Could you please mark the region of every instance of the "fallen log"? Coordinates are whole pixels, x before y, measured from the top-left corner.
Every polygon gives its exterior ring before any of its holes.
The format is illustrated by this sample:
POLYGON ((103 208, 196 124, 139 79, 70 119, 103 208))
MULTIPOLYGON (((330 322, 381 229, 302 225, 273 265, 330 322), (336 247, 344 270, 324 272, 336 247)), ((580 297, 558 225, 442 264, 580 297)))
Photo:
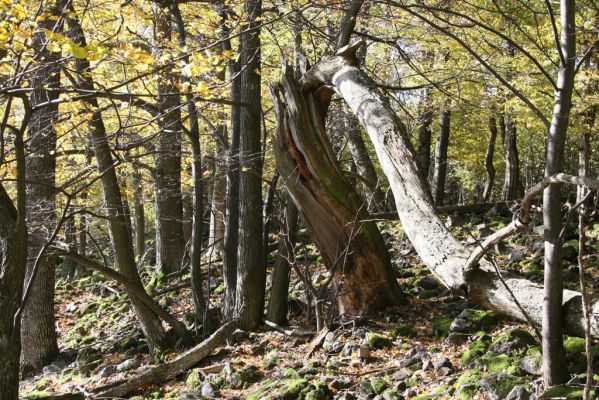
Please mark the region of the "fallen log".
MULTIPOLYGON (((324 58, 303 76, 300 82, 304 93, 321 92, 333 89, 340 94, 364 126, 374 146, 382 168, 388 179, 394 195, 400 220, 407 235, 422 260, 442 283, 453 291, 498 312, 526 321, 526 313, 534 324, 540 326, 542 321, 543 287, 527 280, 505 272, 503 277, 507 287, 492 266, 482 262, 478 269, 467 267, 471 252, 451 234, 436 212, 424 178, 417 165, 417 157, 412 148, 407 130, 394 111, 388 100, 377 87, 373 80, 361 70, 355 53, 363 43, 358 42, 340 49, 334 56, 324 58), (523 309, 515 304, 515 298, 523 309)), ((585 324, 581 307, 581 293, 565 290, 563 294, 564 333, 583 336, 585 324)), ((599 337, 599 302, 592 306, 592 318, 590 330, 594 337, 599 337)))
POLYGON ((230 321, 222 326, 208 338, 196 346, 182 354, 170 362, 153 367, 117 386, 107 389, 106 386, 97 388, 93 391, 95 399, 109 399, 122 397, 145 385, 156 384, 167 381, 186 371, 191 368, 200 361, 211 354, 218 346, 222 345, 234 330, 236 326, 236 321, 230 321))

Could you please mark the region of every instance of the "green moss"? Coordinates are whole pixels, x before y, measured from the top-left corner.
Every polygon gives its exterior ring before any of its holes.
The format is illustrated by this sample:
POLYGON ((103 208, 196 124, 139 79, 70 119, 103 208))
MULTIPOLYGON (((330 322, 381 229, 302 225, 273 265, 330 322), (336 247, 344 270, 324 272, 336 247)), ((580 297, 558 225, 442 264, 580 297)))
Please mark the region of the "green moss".
POLYGON ((35 384, 35 388, 38 390, 42 390, 46 388, 51 382, 49 378, 45 377, 41 379, 35 384))
POLYGON ((382 379, 375 379, 371 381, 371 385, 373 390, 375 394, 382 394, 388 387, 389 389, 389 385, 386 381, 382 379))
POLYGON ((280 382, 278 381, 266 380, 254 391, 245 398, 248 400, 259 400, 266 399, 268 395, 273 389, 277 387, 280 382))
POLYGON ((186 386, 190 388, 197 388, 201 384, 202 380, 199 370, 196 369, 191 371, 187 377, 186 382, 186 386))
POLYGON ((396 340, 395 339, 401 336, 402 337, 414 337, 416 333, 412 326, 408 324, 400 324, 400 325, 393 329, 390 335, 392 339, 396 340))
POLYGON ((585 339, 576 337, 568 337, 564 342, 564 349, 567 354, 579 354, 585 352, 585 339))
POLYGON ((373 350, 387 348, 392 348, 393 346, 392 340, 390 338, 372 333, 368 333, 366 337, 366 344, 369 348, 373 350))
POLYGON ((412 399, 416 400, 434 400, 442 397, 449 393, 451 390, 450 386, 443 385, 432 390, 431 392, 417 396, 412 399))
POLYGON ((225 289, 224 284, 220 284, 219 286, 214 289, 214 294, 218 295, 223 294, 225 289))
POLYGON ((469 400, 473 398, 477 391, 479 387, 479 383, 482 377, 482 375, 477 371, 470 370, 461 375, 456 382, 456 394, 459 400, 469 400))
POLYGON ((29 393, 25 395, 24 394, 23 400, 32 400, 39 399, 48 398, 53 395, 52 394, 52 393, 45 391, 33 391, 29 393))
POLYGON ((310 389, 307 393, 305 397, 306 400, 333 400, 333 393, 326 383, 321 381, 317 381, 312 384, 310 389))
POLYGON ((462 363, 465 367, 475 360, 479 358, 486 353, 489 347, 490 343, 490 339, 484 338, 486 337, 481 337, 480 339, 470 344, 468 350, 464 352, 461 358, 462 363))
POLYGON ((382 397, 385 399, 403 399, 403 397, 394 389, 391 388, 387 389, 383 392, 382 397))
POLYGON ((440 337, 444 337, 449 335, 450 329, 451 324, 453 320, 451 318, 445 317, 439 317, 434 320, 432 325, 433 333, 435 336, 440 337))
POLYGON ((297 379, 295 380, 290 380, 285 383, 279 394, 280 394, 281 399, 286 400, 294 400, 300 398, 300 393, 301 395, 302 390, 308 386, 308 381, 305 379, 297 379))
POLYGON ((300 377, 299 373, 294 369, 292 368, 287 368, 282 372, 283 377, 291 379, 299 379, 300 377))
POLYGON ((512 359, 508 356, 504 354, 502 355, 498 355, 494 353, 487 353, 481 358, 481 362, 485 365, 488 372, 492 373, 507 372, 508 368, 512 365, 512 359))
POLYGON ((493 390, 495 394, 498 398, 503 399, 507 397, 510 392, 515 386, 524 384, 524 379, 520 377, 511 376, 506 374, 501 373, 499 374, 491 374, 484 378, 489 382, 489 386, 494 389, 493 390))
MULTIPOLYGON (((555 399, 578 400, 583 398, 584 389, 579 386, 574 387, 566 386, 557 386, 551 388, 542 394, 539 398, 539 400, 555 399)), ((594 398, 596 392, 592 391, 591 392, 590 398, 594 398)))
POLYGON ((518 341, 522 343, 527 346, 535 345, 536 341, 535 338, 529 333, 524 330, 519 328, 515 328, 506 333, 504 333, 496 337, 493 343, 507 343, 515 341, 518 341))

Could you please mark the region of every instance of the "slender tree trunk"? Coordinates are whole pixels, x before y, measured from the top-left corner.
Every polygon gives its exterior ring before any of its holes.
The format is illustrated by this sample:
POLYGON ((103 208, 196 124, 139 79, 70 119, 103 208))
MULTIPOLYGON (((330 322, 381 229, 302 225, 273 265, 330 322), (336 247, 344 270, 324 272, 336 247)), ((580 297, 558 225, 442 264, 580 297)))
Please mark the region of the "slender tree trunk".
POLYGON ((364 185, 366 193, 371 193, 368 197, 368 209, 372 211, 383 211, 384 207, 384 196, 379 188, 379 180, 373 163, 368 153, 367 147, 364 142, 358 121, 353 114, 344 112, 344 121, 346 129, 348 133, 348 146, 359 175, 363 177, 370 185, 364 185))
MULTIPOLYGON (((178 79, 173 72, 167 69, 163 73, 159 80, 158 87, 158 108, 160 112, 160 131, 157 138, 155 152, 155 203, 156 245, 156 264, 160 271, 169 274, 179 270, 185 250, 185 243, 183 235, 183 207, 181 187, 181 107, 180 92, 176 85, 178 79)), ((172 25, 172 19, 168 12, 160 6, 156 6, 157 17, 155 21, 155 43, 153 51, 158 58, 162 52, 162 47, 171 41, 172 25)))
MULTIPOLYGON (((71 217, 66 219, 63 226, 64 228, 64 238, 68 251, 73 252, 77 252, 77 246, 75 226, 75 221, 73 217, 71 217)), ((75 277, 76 268, 76 264, 73 260, 67 259, 63 259, 63 266, 68 280, 73 280, 75 277)))
MULTIPOLYGON (((226 150, 220 147, 215 152, 213 189, 211 203, 211 216, 209 242, 208 247, 211 253, 218 256, 222 255, 223 250, 224 232, 225 221, 224 220, 225 209, 226 189, 227 180, 226 179, 226 169, 225 164, 226 150)), ((221 130, 223 137, 226 132, 223 126, 221 130)))
POLYGON ((422 100, 422 111, 417 131, 418 133, 418 143, 417 152, 420 163, 422 173, 425 177, 429 176, 431 161, 431 143, 432 135, 431 126, 433 117, 433 113, 428 103, 430 102, 430 89, 427 89, 422 100))
POLYGON ((283 325, 287 322, 288 300, 288 295, 290 279, 291 263, 295 263, 294 254, 294 250, 298 221, 298 210, 289 195, 284 209, 284 215, 283 220, 285 225, 280 229, 276 260, 273 269, 271 291, 267 311, 267 319, 279 325, 283 325))
POLYGON ((504 118, 503 128, 504 130, 502 135, 503 139, 503 147, 505 166, 505 175, 503 193, 504 200, 514 200, 520 198, 523 194, 521 189, 522 187, 520 180, 519 171, 520 168, 517 144, 517 133, 515 123, 512 117, 507 114, 504 118))
MULTIPOLYGON (((85 100, 92 109, 92 117, 89 123, 89 140, 94 151, 98 171, 101 176, 105 211, 108 219, 110 237, 116 264, 122 274, 143 288, 136 266, 130 221, 124 205, 108 140, 98 101, 95 97, 90 97, 85 100)), ((164 338, 165 332, 157 315, 151 310, 135 295, 128 291, 128 295, 135 312, 141 323, 141 327, 151 353, 157 347, 164 338)), ((94 85, 91 78, 89 61, 85 59, 75 59, 78 83, 82 89, 93 91, 94 85)), ((73 41, 82 46, 86 45, 84 33, 77 19, 69 19, 69 32, 73 41)), ((70 10, 74 14, 72 6, 70 10)))
POLYGON ((450 130, 450 122, 451 114, 449 110, 441 110, 439 117, 439 129, 435 152, 435 161, 432 186, 433 197, 435 205, 440 206, 444 204, 445 186, 447 175, 447 168, 448 158, 447 158, 450 130))
MULTIPOLYGON (((190 124, 188 136, 191 144, 192 156, 192 169, 193 191, 192 199, 193 203, 193 214, 191 238, 190 265, 192 292, 195 309, 196 319, 202 322, 205 336, 209 335, 215 327, 213 322, 208 313, 208 309, 204 298, 201 271, 201 265, 204 211, 203 202, 204 202, 203 193, 202 163, 200 135, 197 109, 192 94, 186 94, 187 108, 190 124)), ((178 35, 178 44, 182 49, 186 43, 186 33, 184 23, 178 5, 174 2, 171 6, 171 14, 175 21, 175 25, 178 35)), ((189 59, 185 56, 184 61, 189 63, 189 59)))
MULTIPOLYGON (((543 201, 544 236, 545 244, 544 282, 543 324, 542 322, 543 377, 546 385, 551 386, 563 383, 567 376, 564 363, 562 327, 563 321, 562 308, 563 294, 562 245, 559 235, 562 228, 561 211, 561 185, 552 185, 544 190, 543 201)), ((545 176, 550 176, 563 171, 564 148, 572 104, 571 100, 574 84, 574 67, 576 62, 575 9, 575 0, 560 0, 561 34, 561 52, 564 58, 560 63, 558 74, 558 89, 555 93, 554 108, 547 143, 547 152, 545 176)))
POLYGON ((141 175, 138 169, 134 167, 132 175, 133 183, 134 214, 135 248, 135 254, 138 260, 141 260, 145 252, 145 215, 144 204, 143 185, 141 175))
POLYGON ((242 172, 239 181, 239 232, 236 311, 239 317, 239 325, 244 329, 256 329, 260 323, 263 316, 265 283, 266 273, 262 255, 262 244, 256 241, 262 239, 263 226, 262 221, 262 205, 261 182, 262 171, 261 158, 261 76, 259 71, 261 67, 260 31, 262 0, 246 0, 244 10, 248 24, 240 39, 241 47, 241 101, 249 105, 241 109, 240 164, 242 172))
MULTIPOLYGON (((225 226, 223 246, 223 278, 225 290, 223 302, 223 315, 226 320, 232 320, 235 316, 237 281, 237 255, 239 238, 239 146, 241 129, 240 124, 241 106, 234 104, 231 108, 231 133, 227 155, 226 193, 225 216, 225 226)), ((228 64, 229 74, 232 80, 231 91, 231 99, 235 102, 239 102, 241 98, 240 94, 241 90, 240 67, 239 62, 231 59, 228 64)), ((224 6, 219 10, 221 18, 221 36, 223 51, 231 51, 231 44, 229 39, 230 29, 228 25, 229 9, 224 6)))
MULTIPOLYGON (((41 261, 37 272, 32 277, 34 263, 43 245, 47 243, 56 225, 56 197, 55 184, 56 162, 56 133, 54 126, 58 116, 58 105, 50 105, 33 112, 29 126, 29 138, 26 142, 28 155, 26 168, 27 192, 27 221, 29 232, 28 261, 25 283, 31 281, 31 294, 23 310, 21 328, 23 350, 21 355, 24 372, 36 371, 53 360, 59 353, 55 329, 54 304, 54 293, 56 257, 52 255, 45 255, 41 261)), ((52 52, 47 47, 45 31, 61 32, 63 28, 63 20, 61 16, 67 3, 63 0, 57 0, 45 11, 59 19, 48 18, 38 23, 33 39, 33 46, 41 62, 31 75, 31 86, 33 90, 29 100, 32 108, 58 98, 58 91, 50 92, 46 88, 55 89, 60 86, 60 62, 61 54, 52 52)))
POLYGON ((485 168, 487 173, 487 177, 484 188, 482 198, 482 202, 488 202, 490 198, 492 191, 495 178, 496 172, 493 162, 496 141, 497 135, 497 122, 495 116, 492 114, 490 114, 488 122, 489 126, 489 131, 490 135, 485 159, 485 168))
POLYGON ((19 369, 21 349, 21 342, 20 319, 15 317, 22 302, 22 295, 24 284, 27 258, 26 193, 25 160, 23 140, 24 128, 27 124, 30 117, 28 106, 26 108, 22 128, 15 136, 16 180, 17 197, 15 206, 0 182, 0 349, 0 397, 4 400, 17 400, 19 389, 19 369))
POLYGON ((268 265, 269 245, 269 236, 271 228, 272 222, 271 222, 274 205, 275 194, 277 185, 279 179, 279 175, 278 171, 275 171, 270 180, 263 208, 263 235, 262 239, 263 251, 262 249, 263 260, 262 264, 266 267, 268 265))

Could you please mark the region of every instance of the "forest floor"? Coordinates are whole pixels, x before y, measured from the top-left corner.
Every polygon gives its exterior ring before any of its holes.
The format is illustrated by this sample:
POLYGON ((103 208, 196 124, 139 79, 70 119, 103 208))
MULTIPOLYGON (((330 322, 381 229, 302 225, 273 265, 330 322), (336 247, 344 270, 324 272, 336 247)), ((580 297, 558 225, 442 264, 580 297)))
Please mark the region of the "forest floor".
MULTIPOLYGON (((565 342, 571 386, 542 395, 540 373, 540 348, 532 329, 524 324, 500 317, 450 295, 421 265, 397 222, 383 222, 381 226, 392 253, 400 284, 410 298, 409 305, 366 317, 333 321, 329 330, 318 339, 302 285, 292 279, 290 324, 282 329, 265 326, 258 334, 236 331, 229 340, 191 370, 166 383, 142 387, 128 397, 139 399, 190 399, 213 398, 246 399, 420 399, 475 399, 580 398, 585 369, 584 340, 568 337, 565 342)), ((158 361, 168 361, 180 354, 180 350, 168 351, 149 359, 143 337, 136 324, 123 290, 96 274, 70 282, 60 281, 57 287, 56 316, 62 357, 35 376, 26 377, 21 384, 21 397, 34 398, 50 394, 77 391, 91 397, 94 388, 116 381, 126 381, 158 361)), ((542 254, 539 237, 531 231, 499 249, 497 259, 501 265, 537 281, 542 280, 542 254)), ((193 309, 189 288, 169 289, 186 284, 183 276, 167 282, 157 278, 148 281, 147 289, 178 318, 193 326, 193 309)), ((498 229, 510 221, 496 216, 481 227, 476 219, 453 229, 465 242, 473 242, 479 231, 498 229)), ((574 289, 579 287, 574 238, 567 242, 564 268, 567 285, 574 289)), ((306 264, 316 282, 320 270, 317 256, 312 246, 303 246, 306 264)), ((213 307, 218 307, 222 285, 216 264, 211 267, 213 275, 210 279, 213 307)), ((590 226, 589 251, 595 255, 599 228, 598 224, 590 226)), ((593 293, 597 293, 598 281, 595 267, 586 276, 593 293)), ((597 265, 596 257, 587 256, 588 265, 597 265)))

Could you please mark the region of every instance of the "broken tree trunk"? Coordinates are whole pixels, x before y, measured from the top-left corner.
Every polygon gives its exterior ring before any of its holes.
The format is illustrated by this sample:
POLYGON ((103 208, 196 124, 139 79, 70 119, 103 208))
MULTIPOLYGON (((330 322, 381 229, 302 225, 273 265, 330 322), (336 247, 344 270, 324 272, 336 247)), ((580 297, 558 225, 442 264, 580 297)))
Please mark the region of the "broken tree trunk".
POLYGON ((192 367, 200 361, 211 354, 217 347, 222 345, 233 331, 236 325, 235 321, 230 321, 222 326, 207 339, 198 345, 177 357, 173 361, 151 368, 139 375, 129 379, 123 383, 115 387, 110 388, 102 387, 96 389, 94 398, 120 398, 145 385, 162 383, 173 378, 192 367))
MULTIPOLYGON (((387 176, 394 194, 399 216, 404 229, 419 255, 434 275, 453 291, 467 296, 473 301, 499 312, 522 320, 526 320, 525 312, 536 325, 540 326, 542 318, 543 298, 542 286, 507 273, 503 273, 504 284, 492 267, 484 263, 474 270, 467 271, 465 267, 470 251, 449 232, 435 211, 423 177, 417 166, 415 153, 412 149, 406 129, 393 110, 388 101, 375 84, 359 67, 354 54, 362 43, 358 42, 341 49, 333 56, 324 59, 304 75, 301 81, 303 92, 330 90, 324 85, 331 85, 345 100, 367 130, 375 148, 383 170, 387 176), (515 303, 514 298, 519 302, 521 308, 515 303)), ((563 291, 564 330, 569 334, 583 335, 584 327, 580 293, 572 291, 563 291)), ((599 335, 599 319, 593 318, 591 330, 594 336, 599 335)), ((597 310, 599 305, 595 303, 593 310, 597 310)))
POLYGON ((328 268, 332 270, 340 314, 358 314, 400 304, 405 301, 393 273, 389 255, 376 224, 367 220, 368 214, 366 205, 341 172, 324 131, 324 119, 320 111, 322 106, 316 94, 303 95, 290 67, 286 65, 280 85, 271 86, 271 94, 278 124, 278 134, 273 147, 279 170, 292 199, 300 211, 316 242, 328 268))

